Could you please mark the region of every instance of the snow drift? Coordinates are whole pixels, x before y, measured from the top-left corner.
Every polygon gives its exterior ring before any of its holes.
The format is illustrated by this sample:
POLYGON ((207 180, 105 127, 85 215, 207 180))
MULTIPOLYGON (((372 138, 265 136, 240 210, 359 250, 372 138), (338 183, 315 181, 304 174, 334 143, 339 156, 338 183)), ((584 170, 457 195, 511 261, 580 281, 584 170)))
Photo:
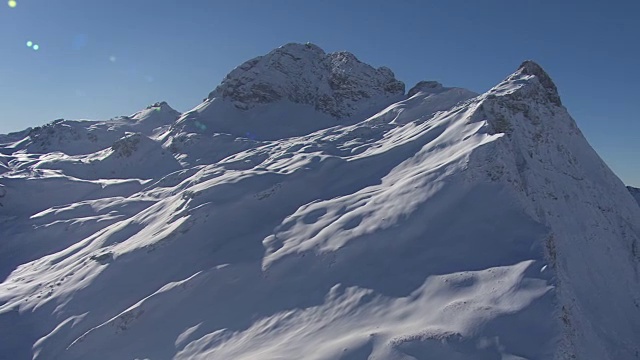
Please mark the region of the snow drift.
MULTIPOLYGON (((404 95, 404 87, 387 68, 373 69, 346 53, 327 54, 314 45, 290 44, 237 67, 200 106, 169 123, 171 116, 146 129, 126 130, 111 138, 98 128, 101 148, 86 146, 81 139, 65 138, 64 152, 51 141, 51 152, 34 153, 35 135, 29 132, 5 136, 0 179, 0 337, 0 356, 9 358, 106 359, 121 358, 194 359, 636 359, 640 329, 639 257, 640 209, 625 187, 591 148, 564 107, 550 77, 534 62, 527 62, 484 95, 423 81, 404 95)), ((93 123, 72 123, 81 135, 93 123)))

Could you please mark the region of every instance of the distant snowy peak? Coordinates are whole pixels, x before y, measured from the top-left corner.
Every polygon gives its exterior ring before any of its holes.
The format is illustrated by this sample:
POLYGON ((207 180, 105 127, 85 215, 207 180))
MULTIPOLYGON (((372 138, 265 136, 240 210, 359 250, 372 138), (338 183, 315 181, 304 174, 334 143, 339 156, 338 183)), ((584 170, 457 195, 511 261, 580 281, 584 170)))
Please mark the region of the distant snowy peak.
POLYGON ((150 135, 156 132, 156 129, 171 125, 181 117, 181 113, 172 108, 167 102, 163 101, 152 104, 146 107, 146 109, 139 111, 129 117, 136 122, 133 125, 133 130, 141 132, 150 135))
POLYGON ((353 54, 346 52, 325 53, 320 47, 309 43, 305 44, 290 43, 274 50, 263 56, 257 57, 244 63, 229 73, 218 87, 209 95, 208 100, 219 98, 230 99, 238 109, 248 109, 260 104, 271 103, 283 100, 288 100, 295 103, 311 105, 318 110, 337 118, 347 118, 384 99, 393 98, 404 95, 405 87, 404 83, 396 79, 393 72, 385 67, 375 68, 358 60, 353 54))
POLYGON ((0 136, 0 153, 10 154, 20 150, 41 154, 53 152, 61 152, 68 155, 90 154, 108 147, 115 141, 129 133, 141 133, 146 136, 152 136, 163 128, 171 125, 182 115, 172 108, 165 102, 157 102, 129 116, 122 116, 104 121, 72 120, 58 119, 44 125, 29 129, 22 132, 0 136))
POLYGON ((440 83, 436 81, 419 81, 415 86, 410 89, 407 96, 410 98, 411 97, 420 92, 429 92, 429 93, 438 91, 443 89, 443 85, 440 83))
POLYGON ((157 120, 161 118, 167 118, 167 120, 163 123, 168 124, 176 120, 181 114, 181 113, 172 108, 167 102, 161 101, 148 106, 143 110, 137 112, 129 117, 138 121, 143 121, 148 119, 152 119, 157 120))
POLYGON ((627 188, 638 203, 640 206, 640 188, 636 188, 629 186, 627 188))

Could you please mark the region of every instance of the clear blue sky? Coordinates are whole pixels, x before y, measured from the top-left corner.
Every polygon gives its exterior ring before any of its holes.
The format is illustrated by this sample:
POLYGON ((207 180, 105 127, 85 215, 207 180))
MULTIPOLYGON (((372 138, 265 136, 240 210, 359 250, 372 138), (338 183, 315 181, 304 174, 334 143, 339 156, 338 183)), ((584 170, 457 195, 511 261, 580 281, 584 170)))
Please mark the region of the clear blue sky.
POLYGON ((640 1, 604 1, 490 0, 484 1, 440 0, 370 1, 342 0, 317 1, 295 0, 216 1, 212 0, 16 0, 17 6, 11 8, 6 0, 0 0, 0 134, 42 124, 59 117, 103 119, 134 112, 153 102, 164 100, 182 112, 196 105, 217 85, 227 72, 244 61, 288 42, 314 42, 327 51, 348 50, 374 66, 387 65, 410 87, 420 79, 437 80, 449 86, 462 86, 480 92, 489 88, 514 70, 525 59, 534 59, 548 71, 558 86, 564 102, 594 147, 626 183, 640 187, 640 120, 636 109, 640 96, 640 1), (28 40, 40 46, 37 52, 26 46, 28 40))

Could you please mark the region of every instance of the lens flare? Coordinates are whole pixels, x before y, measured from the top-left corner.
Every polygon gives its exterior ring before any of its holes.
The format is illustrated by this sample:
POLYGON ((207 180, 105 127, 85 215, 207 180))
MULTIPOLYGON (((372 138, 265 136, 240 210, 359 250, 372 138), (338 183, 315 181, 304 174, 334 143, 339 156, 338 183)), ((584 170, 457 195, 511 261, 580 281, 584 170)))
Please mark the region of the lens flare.
POLYGON ((39 50, 39 45, 38 44, 34 44, 32 48, 34 49, 32 50, 37 50, 35 51, 39 50))
POLYGON ((32 47, 33 46, 33 42, 31 41, 27 41, 26 45, 29 47, 32 47))
POLYGON ((13 0, 9 0, 8 2, 8 6, 11 8, 15 8, 17 5, 17 1, 13 0))

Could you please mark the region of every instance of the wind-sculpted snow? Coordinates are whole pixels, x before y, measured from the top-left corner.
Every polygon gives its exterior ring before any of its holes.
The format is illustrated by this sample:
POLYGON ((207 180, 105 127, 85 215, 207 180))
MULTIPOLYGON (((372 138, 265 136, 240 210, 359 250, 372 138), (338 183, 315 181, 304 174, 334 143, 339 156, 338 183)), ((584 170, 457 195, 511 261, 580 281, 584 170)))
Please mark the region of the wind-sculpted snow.
POLYGON ((481 95, 431 82, 419 83, 407 97, 360 121, 319 128, 306 134, 270 140, 234 136, 245 125, 225 134, 195 123, 185 126, 186 114, 172 126, 150 133, 124 133, 104 148, 84 155, 14 151, 16 144, 2 146, 7 172, 0 175, 0 325, 0 357, 50 359, 487 359, 633 359, 638 351, 640 289, 637 276, 640 210, 625 188, 590 147, 560 102, 552 81, 537 64, 529 62, 491 90, 481 95))

